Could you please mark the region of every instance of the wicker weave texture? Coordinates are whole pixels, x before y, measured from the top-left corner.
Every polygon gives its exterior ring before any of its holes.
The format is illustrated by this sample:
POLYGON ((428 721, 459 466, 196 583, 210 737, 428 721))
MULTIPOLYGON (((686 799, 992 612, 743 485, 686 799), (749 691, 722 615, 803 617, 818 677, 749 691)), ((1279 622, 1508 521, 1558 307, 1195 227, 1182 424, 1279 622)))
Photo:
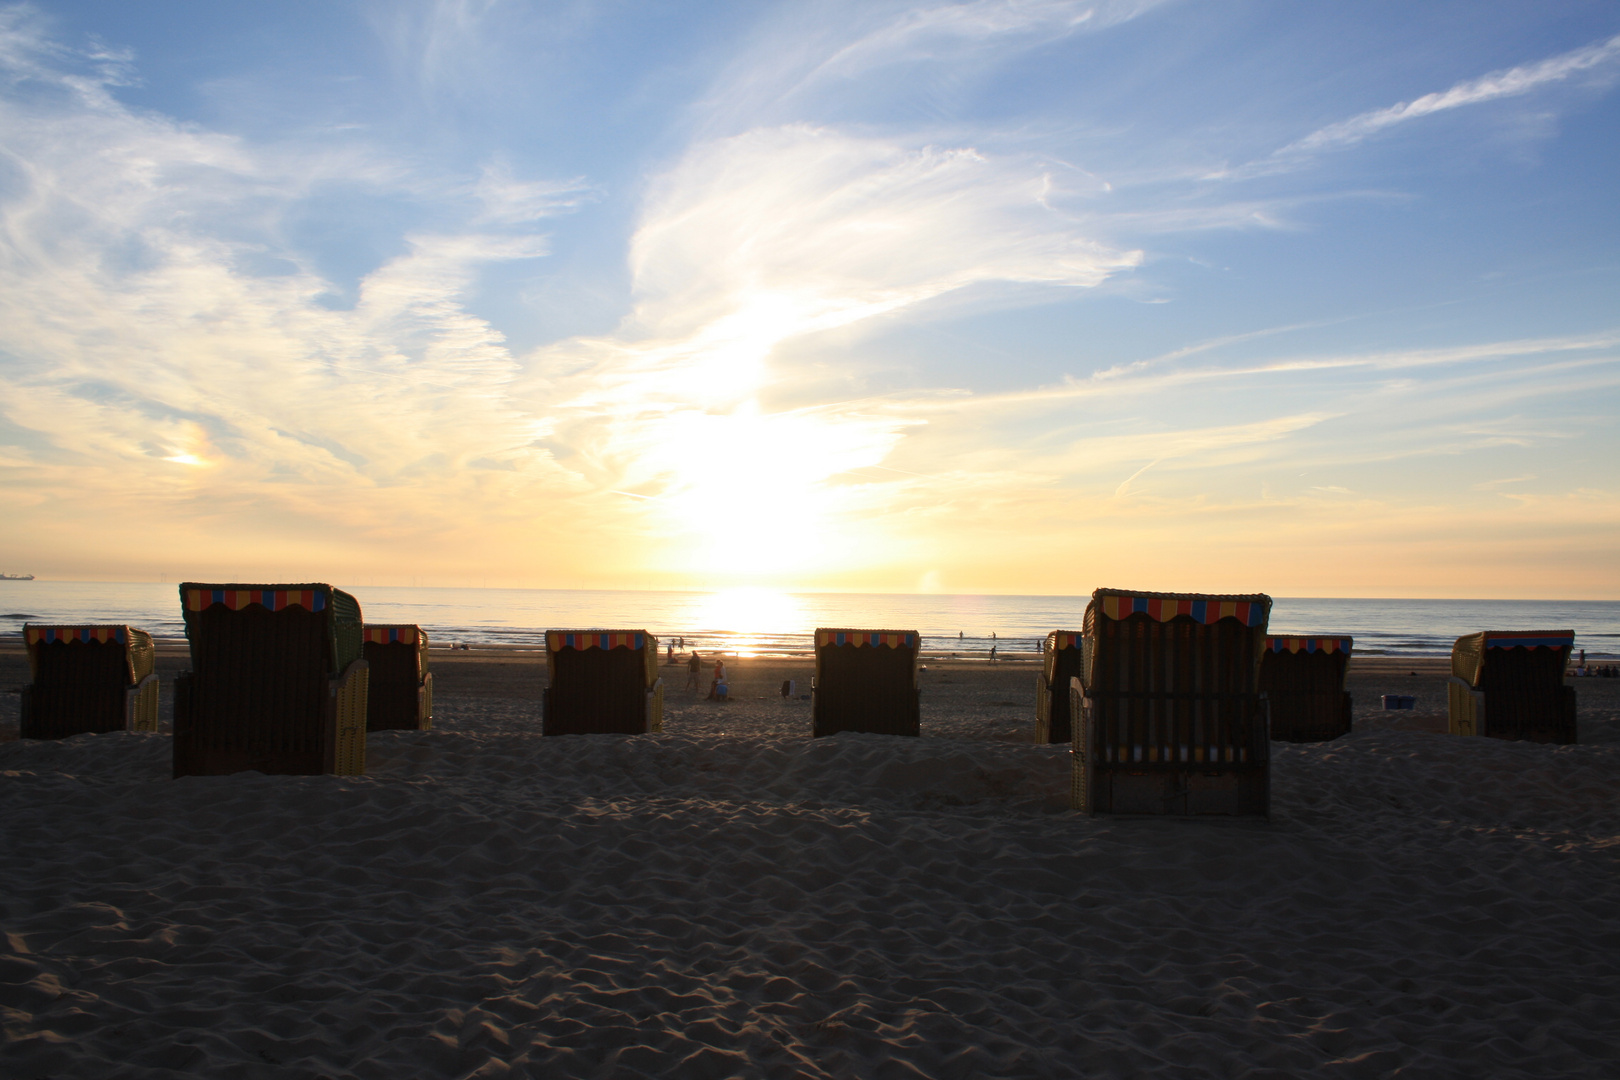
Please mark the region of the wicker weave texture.
POLYGON ((125 730, 129 724, 128 693, 132 690, 126 645, 117 641, 57 642, 33 644, 29 651, 35 673, 20 718, 19 736, 28 739, 59 739, 81 734, 125 730))
POLYGON ((1270 736, 1273 740, 1299 742, 1327 741, 1350 733, 1352 715, 1350 696, 1343 690, 1349 654, 1342 652, 1294 652, 1267 650, 1263 653, 1258 686, 1267 697, 1270 711, 1270 736))
POLYGON ((817 648, 817 675, 812 688, 812 735, 818 737, 845 731, 914 736, 920 732, 920 704, 916 678, 917 649, 826 644, 817 648))

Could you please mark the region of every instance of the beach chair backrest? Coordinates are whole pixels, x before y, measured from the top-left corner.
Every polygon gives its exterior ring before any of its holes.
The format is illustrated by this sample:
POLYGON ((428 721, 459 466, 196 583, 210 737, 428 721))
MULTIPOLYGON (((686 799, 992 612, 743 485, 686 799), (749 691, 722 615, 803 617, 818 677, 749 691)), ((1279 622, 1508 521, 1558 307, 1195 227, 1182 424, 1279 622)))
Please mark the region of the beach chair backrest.
POLYGON ((1354 640, 1348 635, 1266 636, 1258 686, 1268 697, 1272 739, 1287 741, 1318 741, 1336 738, 1350 731, 1351 711, 1344 685, 1354 640))
POLYGON ((147 632, 124 625, 49 625, 25 624, 24 635, 32 679, 36 683, 52 683, 59 680, 80 678, 92 672, 120 670, 127 685, 134 685, 153 673, 155 663, 155 649, 151 637, 147 632), (75 645, 94 646, 75 650, 75 645))
POLYGON ((18 728, 22 738, 63 738, 86 733, 104 733, 121 730, 156 731, 158 724, 158 682, 154 674, 155 652, 150 634, 123 624, 53 625, 25 624, 24 637, 31 675, 31 685, 22 689, 18 728))
MULTIPOLYGON (((326 750, 324 715, 330 680, 342 675, 361 654, 361 614, 358 602, 348 594, 324 584, 259 585, 186 583, 179 587, 192 665, 190 711, 215 723, 201 738, 218 742, 266 762, 319 761, 326 750)), ((358 721, 364 733, 364 709, 358 721)))

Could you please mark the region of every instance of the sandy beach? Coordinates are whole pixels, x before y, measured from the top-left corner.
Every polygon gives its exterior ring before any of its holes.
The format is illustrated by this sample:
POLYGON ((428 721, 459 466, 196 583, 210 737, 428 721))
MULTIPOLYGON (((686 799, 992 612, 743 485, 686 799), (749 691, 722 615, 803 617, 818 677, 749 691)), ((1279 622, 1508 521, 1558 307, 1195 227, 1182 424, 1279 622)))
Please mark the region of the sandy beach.
MULTIPOLYGON (((0 694, 1 1074, 10 1077, 497 1077, 501 1076, 1038 1077, 1612 1077, 1620 1065, 1620 680, 1579 679, 1581 745, 1553 747, 1444 736, 1446 661, 1375 657, 1351 662, 1356 732, 1331 744, 1274 744, 1273 818, 1268 822, 1087 819, 1067 810, 1068 749, 1033 744, 1033 662, 930 661, 923 677, 923 737, 809 736, 809 702, 779 697, 783 678, 808 691, 809 660, 732 660, 733 702, 700 701, 672 666, 663 735, 542 738, 536 732, 545 665, 534 651, 435 652, 437 730, 371 734, 366 777, 170 777, 167 735, 112 734, 47 743, 15 740, 17 696, 0 694), (1380 693, 1417 695, 1412 713, 1382 712, 1380 693)), ((0 647, 0 687, 27 681, 20 645, 0 647)), ((184 651, 160 651, 165 676, 187 665, 184 651)))

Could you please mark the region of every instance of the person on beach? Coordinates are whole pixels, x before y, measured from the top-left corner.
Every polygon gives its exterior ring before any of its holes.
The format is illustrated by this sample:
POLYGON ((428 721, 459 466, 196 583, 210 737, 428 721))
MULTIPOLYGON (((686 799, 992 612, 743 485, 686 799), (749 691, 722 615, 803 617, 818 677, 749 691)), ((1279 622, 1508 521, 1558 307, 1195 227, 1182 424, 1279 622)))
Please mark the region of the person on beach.
POLYGON ((674 664, 675 660, 674 655, 675 648, 673 642, 670 642, 667 647, 666 658, 666 664, 674 664))
POLYGON ((724 699, 728 694, 728 690, 722 690, 726 685, 726 675, 725 666, 722 659, 717 658, 713 671, 713 678, 707 699, 709 700, 724 699))
POLYGON ((699 689, 699 675, 701 668, 701 658, 695 649, 691 654, 688 663, 688 677, 686 688, 695 691, 699 689))
POLYGON ((993 645, 990 651, 989 658, 992 663, 995 663, 997 659, 997 647, 993 645))

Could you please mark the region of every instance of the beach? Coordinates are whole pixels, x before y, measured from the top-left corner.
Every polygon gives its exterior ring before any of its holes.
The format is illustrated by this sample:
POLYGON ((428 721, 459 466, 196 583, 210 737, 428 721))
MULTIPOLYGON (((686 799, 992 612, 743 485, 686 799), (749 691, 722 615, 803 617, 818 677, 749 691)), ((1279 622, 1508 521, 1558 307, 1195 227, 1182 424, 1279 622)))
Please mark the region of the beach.
MULTIPOLYGON (((927 660, 920 739, 856 735, 810 740, 809 702, 779 696, 784 678, 809 692, 809 659, 728 659, 734 701, 710 702, 684 689, 685 667, 669 666, 662 735, 539 737, 541 653, 480 648, 434 652, 436 730, 371 734, 365 777, 170 777, 168 736, 123 733, 45 742, 15 740, 17 697, 0 694, 0 905, 1 1074, 22 1077, 770 1076, 1612 1077, 1620 1051, 1620 911, 1620 679, 1579 679, 1581 744, 1559 747, 1444 735, 1446 661, 1386 656, 1351 660, 1356 731, 1329 744, 1273 744, 1272 817, 1267 821, 1086 818, 1068 810, 1069 751, 1032 743, 1034 661, 927 660), (1416 695, 1411 713, 1379 710, 1382 693, 1416 695)), ((0 646, 0 687, 27 681, 20 644, 0 646)), ((165 678, 187 666, 184 649, 160 649, 165 678)))

